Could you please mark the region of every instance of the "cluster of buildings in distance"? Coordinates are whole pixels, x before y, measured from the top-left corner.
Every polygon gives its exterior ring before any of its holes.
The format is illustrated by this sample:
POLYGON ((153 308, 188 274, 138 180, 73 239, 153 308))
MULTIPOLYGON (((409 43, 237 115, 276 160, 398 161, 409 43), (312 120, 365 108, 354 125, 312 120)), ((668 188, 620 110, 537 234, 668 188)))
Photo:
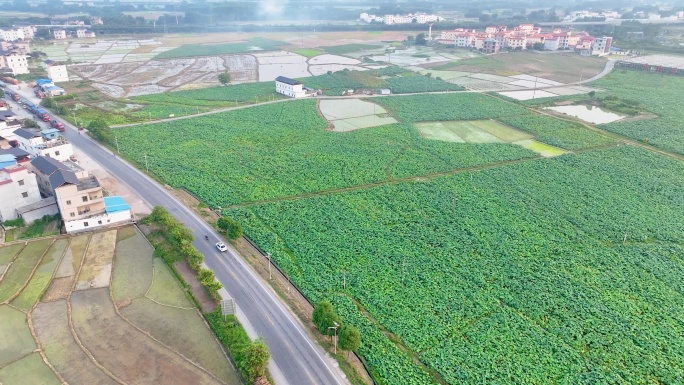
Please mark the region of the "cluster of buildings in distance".
POLYGON ((440 36, 436 41, 443 44, 451 44, 459 47, 474 48, 488 54, 498 53, 503 48, 514 50, 534 49, 551 51, 564 50, 573 50, 586 55, 597 55, 602 56, 611 53, 612 37, 593 37, 586 32, 564 31, 558 28, 548 33, 542 33, 541 27, 537 27, 533 24, 522 24, 510 30, 505 25, 489 26, 483 31, 459 28, 451 31, 442 31, 440 36))
POLYGON ((108 197, 96 177, 92 175, 76 163, 71 144, 55 129, 42 130, 23 128, 14 113, 7 108, 7 103, 0 107, 0 197, 0 221, 12 220, 21 217, 28 224, 47 215, 54 215, 59 213, 67 233, 71 233, 124 222, 131 220, 130 206, 121 198, 116 196, 108 197))
MULTIPOLYGON (((16 26, 11 29, 0 29, 0 73, 5 74, 17 75, 29 73, 28 57, 31 52, 31 43, 38 28, 34 26, 16 26)), ((48 75, 54 82, 63 81, 68 81, 68 76, 66 76, 66 66, 49 60, 45 62, 48 75)), ((85 29, 77 29, 68 33, 62 29, 56 29, 52 31, 55 39, 65 39, 69 36, 82 37, 95 37, 95 34, 85 29)))
POLYGON ((388 24, 407 24, 414 23, 423 24, 443 21, 445 19, 436 15, 421 13, 397 15, 390 15, 378 16, 366 13, 361 13, 359 19, 362 21, 369 23, 374 22, 388 24))

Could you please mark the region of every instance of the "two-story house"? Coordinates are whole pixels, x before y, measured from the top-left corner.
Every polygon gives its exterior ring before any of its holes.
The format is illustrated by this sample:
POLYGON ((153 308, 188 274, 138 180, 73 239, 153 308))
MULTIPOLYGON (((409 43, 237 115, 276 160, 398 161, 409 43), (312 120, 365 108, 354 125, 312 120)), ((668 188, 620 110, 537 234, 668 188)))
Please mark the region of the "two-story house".
POLYGON ((281 94, 295 98, 305 97, 307 96, 302 83, 296 80, 281 76, 279 76, 275 79, 276 87, 276 92, 281 94))
POLYGON ((31 161, 31 168, 35 171, 40 191, 47 196, 54 196, 67 233, 81 231, 131 220, 130 207, 119 197, 104 197, 105 192, 96 177, 91 175, 85 170, 73 162, 60 162, 54 159, 45 157, 37 157, 31 161))
POLYGON ((59 131, 55 129, 50 129, 36 132, 28 129, 17 129, 14 132, 20 148, 30 153, 35 158, 42 156, 52 157, 60 161, 68 160, 73 154, 73 149, 71 144, 59 134, 59 131))
POLYGON ((26 54, 17 49, 10 49, 8 50, 0 50, 0 68, 6 68, 5 72, 6 71, 10 72, 15 75, 22 74, 28 74, 29 72, 28 63, 26 54))

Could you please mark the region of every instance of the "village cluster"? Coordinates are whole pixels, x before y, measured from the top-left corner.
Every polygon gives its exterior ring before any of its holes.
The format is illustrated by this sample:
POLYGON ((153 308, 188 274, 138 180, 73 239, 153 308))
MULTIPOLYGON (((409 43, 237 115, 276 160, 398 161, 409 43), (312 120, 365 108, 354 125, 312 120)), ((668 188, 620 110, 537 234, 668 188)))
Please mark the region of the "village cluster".
POLYGON ((510 29, 505 25, 489 26, 483 31, 472 29, 459 28, 449 31, 442 31, 440 36, 435 40, 439 43, 477 49, 488 54, 498 53, 502 49, 517 50, 532 49, 548 51, 573 50, 584 55, 593 55, 602 56, 610 54, 620 54, 620 50, 612 49, 612 37, 605 36, 601 37, 594 37, 583 31, 567 31, 557 28, 547 33, 542 33, 541 27, 537 27, 533 24, 522 24, 510 29))

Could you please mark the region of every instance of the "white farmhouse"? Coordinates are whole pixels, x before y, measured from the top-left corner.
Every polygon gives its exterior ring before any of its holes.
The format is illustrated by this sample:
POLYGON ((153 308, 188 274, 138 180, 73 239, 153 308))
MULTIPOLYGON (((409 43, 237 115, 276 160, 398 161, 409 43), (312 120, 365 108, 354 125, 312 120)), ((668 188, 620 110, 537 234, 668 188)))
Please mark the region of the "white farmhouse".
POLYGON ((28 74, 29 72, 27 57, 27 55, 16 49, 4 50, 0 49, 0 68, 15 75, 22 74, 28 74))
POLYGON ((66 31, 62 29, 54 29, 53 32, 54 39, 66 39, 67 37, 66 31))
POLYGON ((275 79, 276 87, 276 92, 290 97, 297 98, 306 97, 307 95, 306 91, 303 88, 303 84, 296 80, 281 76, 279 76, 275 79))

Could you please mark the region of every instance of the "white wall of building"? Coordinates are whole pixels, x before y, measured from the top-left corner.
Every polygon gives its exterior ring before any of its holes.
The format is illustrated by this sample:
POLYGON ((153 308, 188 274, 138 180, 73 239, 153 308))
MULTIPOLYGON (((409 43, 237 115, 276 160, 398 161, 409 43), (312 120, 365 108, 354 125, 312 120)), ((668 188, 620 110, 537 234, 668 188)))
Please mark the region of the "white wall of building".
POLYGON ((23 29, 0 29, 0 38, 6 41, 10 41, 23 40, 25 37, 23 29))
POLYGON ((65 82, 69 81, 69 79, 66 65, 49 65, 47 68, 48 77, 55 83, 60 82, 65 82))
POLYGON ((27 57, 23 54, 17 53, 8 53, 4 55, 0 55, 0 67, 6 67, 10 68, 15 75, 22 74, 27 74, 29 73, 27 57))
POLYGON ((53 30, 53 35, 55 39, 65 39, 67 38, 65 30, 53 30))
POLYGON ((130 210, 121 211, 109 214, 105 213, 100 215, 93 216, 89 218, 70 221, 65 221, 65 228, 67 233, 71 233, 90 230, 104 226, 108 226, 129 221, 131 221, 132 216, 130 210))
POLYGON ((281 94, 295 98, 306 97, 306 93, 303 89, 303 84, 292 85, 276 81, 276 92, 281 94))
POLYGON ((3 171, 7 169, 0 170, 0 198, 0 220, 4 221, 18 218, 17 208, 37 202, 41 200, 40 192, 39 192, 35 174, 31 173, 24 167, 18 167, 12 172, 3 171))

